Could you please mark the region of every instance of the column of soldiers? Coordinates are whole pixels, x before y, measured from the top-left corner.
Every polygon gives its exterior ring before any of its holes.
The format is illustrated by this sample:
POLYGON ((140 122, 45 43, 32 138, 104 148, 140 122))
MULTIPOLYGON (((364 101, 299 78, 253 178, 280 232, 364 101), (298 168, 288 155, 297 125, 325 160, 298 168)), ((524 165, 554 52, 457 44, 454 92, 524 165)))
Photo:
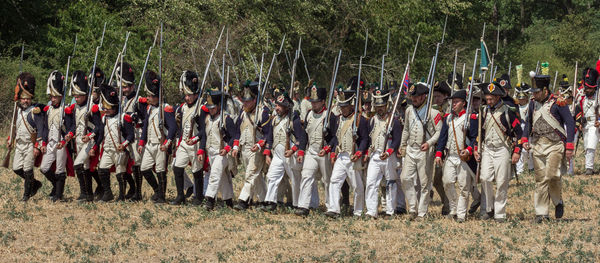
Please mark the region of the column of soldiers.
POLYGON ((464 88, 460 76, 453 74, 433 87, 421 82, 407 84, 405 90, 396 83, 374 83, 369 90, 364 80, 353 77, 335 89, 335 104, 327 108, 327 89, 312 81, 303 89, 297 84, 292 98, 284 88, 270 92, 270 99, 261 99, 262 84, 255 80, 225 87, 221 81, 212 82, 201 94, 201 80, 196 72, 184 70, 179 81, 179 90, 183 96, 183 103, 172 106, 160 101, 161 79, 157 73, 148 70, 143 76, 145 97, 136 97, 135 71, 127 62, 116 67, 116 83, 105 83, 103 71, 96 67, 94 77, 79 70, 69 77, 53 70, 47 81, 48 105, 32 103, 37 82, 31 73, 21 73, 17 78, 15 99, 18 103, 14 149, 13 171, 24 180, 23 202, 36 195, 42 184, 34 178, 33 167, 39 165, 41 172, 52 186, 51 201, 64 201, 64 186, 67 175, 76 175, 81 193, 77 200, 85 202, 114 200, 111 182, 111 172, 119 183, 116 201, 141 201, 144 177, 154 192, 150 199, 157 203, 166 203, 168 185, 167 170, 172 167, 177 197, 170 204, 181 205, 190 197, 184 192, 192 186, 195 192, 190 203, 212 210, 218 205, 218 192, 225 206, 244 211, 253 206, 264 211, 275 211, 284 199, 297 215, 304 216, 319 208, 321 196, 328 216, 334 218, 347 214, 375 218, 379 216, 379 204, 383 202, 382 216, 408 213, 410 219, 420 220, 428 216, 434 187, 443 203, 442 214, 461 223, 480 208, 481 218, 505 222, 508 190, 510 179, 532 169, 536 184, 534 199, 536 222, 548 220, 550 207, 555 207, 555 218, 561 218, 565 210, 561 194, 561 176, 567 173, 568 163, 574 154, 576 131, 584 137, 587 175, 593 173, 593 160, 598 139, 598 101, 596 97, 598 71, 590 68, 584 70, 581 85, 581 96, 574 95, 566 77, 560 84, 561 88, 553 94, 548 74, 533 75, 531 86, 517 82, 514 100, 510 95, 512 88, 507 73, 490 83, 476 81, 464 88), (238 164, 242 164, 241 177, 243 184, 235 202, 232 178, 238 174, 238 164), (73 104, 60 107, 65 91, 65 81, 69 81, 73 104), (185 170, 189 166, 193 179, 190 183, 185 170), (397 108, 392 107, 397 96, 401 97, 397 108), (431 87, 436 98, 429 101, 431 87), (305 91, 304 98, 299 95, 300 89, 305 91), (324 191, 319 195, 319 182, 324 191))

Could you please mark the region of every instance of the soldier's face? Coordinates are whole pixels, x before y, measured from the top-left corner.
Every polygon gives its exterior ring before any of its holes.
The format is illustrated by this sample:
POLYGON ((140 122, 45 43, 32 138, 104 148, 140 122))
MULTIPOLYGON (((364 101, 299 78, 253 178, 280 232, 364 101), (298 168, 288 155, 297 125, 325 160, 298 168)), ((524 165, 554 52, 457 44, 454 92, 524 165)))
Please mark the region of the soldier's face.
POLYGON ((86 102, 87 95, 75 95, 74 98, 77 104, 81 105, 82 104, 85 102, 86 102))
POLYGON ((363 110, 366 111, 370 112, 372 107, 371 108, 371 103, 369 102, 365 102, 363 105, 363 110))
POLYGON ((20 98, 19 100, 19 104, 22 109, 25 109, 32 105, 32 100, 29 98, 20 98))
POLYGON ((477 110, 480 106, 480 99, 478 98, 473 98, 471 104, 472 102, 472 109, 477 110))
POLYGON ((312 109, 314 112, 318 112, 322 110, 324 106, 324 101, 319 101, 315 102, 311 102, 312 109))
POLYGON ((340 109, 343 116, 346 117, 350 115, 351 113, 352 115, 353 110, 354 110, 352 105, 344 105, 346 106, 341 106, 340 109))
POLYGON ((495 106, 498 102, 500 98, 499 96, 495 95, 486 94, 485 97, 486 104, 491 106, 495 106))
POLYGON ((527 104, 529 100, 526 98, 521 98, 523 99, 519 99, 519 105, 523 106, 527 104))
POLYGON ((158 97, 154 96, 147 96, 147 100, 149 104, 154 106, 158 105, 158 97))
POLYGON ((189 105, 195 102, 198 97, 198 94, 186 94, 184 98, 185 102, 189 105))
POLYGON ((126 96, 130 95, 133 91, 133 84, 129 85, 123 86, 122 91, 125 96, 126 96))
POLYGON ((288 111, 286 107, 282 106, 283 105, 276 104, 275 110, 279 116, 283 116, 288 113, 286 112, 288 111))
POLYGON ((98 93, 94 91, 93 93, 92 91, 92 97, 93 101, 97 101, 99 98, 99 93, 98 93))
POLYGON ((387 111, 387 106, 385 105, 381 106, 375 106, 375 110, 378 115, 381 116, 385 116, 385 115, 387 111))
POLYGON ((543 89, 543 90, 535 92, 533 92, 533 96, 536 101, 540 102, 544 100, 547 96, 548 95, 548 91, 547 89, 543 89))
POLYGON ((212 116, 217 116, 215 115, 219 114, 220 107, 219 106, 215 106, 217 107, 211 108, 209 110, 209 114, 212 116))
POLYGON ((52 105, 56 106, 60 104, 61 102, 62 96, 50 96, 50 98, 52 105))
POLYGON ((428 94, 421 94, 423 95, 413 96, 411 98, 413 106, 418 107, 420 107, 424 102, 427 95, 428 94))
POLYGON ((454 113, 460 113, 464 108, 465 104, 465 100, 458 98, 453 98, 452 101, 452 109, 454 113))
POLYGON ((443 104, 446 97, 446 95, 440 92, 436 91, 434 91, 433 103, 437 105, 441 105, 443 104))
POLYGON ((247 101, 243 101, 243 107, 246 112, 251 112, 254 108, 256 105, 256 99, 254 99, 247 101))

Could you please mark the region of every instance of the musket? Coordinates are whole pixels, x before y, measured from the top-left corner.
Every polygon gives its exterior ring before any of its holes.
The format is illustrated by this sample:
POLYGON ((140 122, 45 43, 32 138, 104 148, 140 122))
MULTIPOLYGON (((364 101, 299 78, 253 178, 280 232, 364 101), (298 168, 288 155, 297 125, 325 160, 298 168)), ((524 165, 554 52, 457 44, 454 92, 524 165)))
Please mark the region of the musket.
POLYGON ((358 122, 360 119, 360 114, 359 109, 361 101, 360 98, 360 87, 362 68, 362 61, 365 56, 366 58, 366 54, 368 42, 368 30, 367 28, 366 33, 364 51, 362 55, 359 59, 359 64, 358 77, 356 85, 355 100, 354 116, 354 120, 352 123, 352 130, 354 139, 356 140, 358 136, 358 122))
POLYGON ((304 67, 308 80, 311 80, 311 77, 308 70, 307 63, 305 59, 304 54, 301 48, 300 50, 300 54, 304 63, 304 67))
POLYGON ((511 73, 512 61, 509 62, 508 72, 509 80, 511 76, 511 73))
MULTIPOLYGON (((166 136, 165 137, 164 128, 164 107, 163 100, 162 75, 162 57, 163 35, 163 24, 161 21, 160 26, 160 32, 159 53, 158 74, 157 74, 160 81, 159 82, 159 98, 158 102, 159 106, 159 123, 158 123, 160 134, 161 132, 161 141, 164 141, 166 136)), ((141 87, 138 87, 138 93, 140 88, 141 87)), ((136 97, 136 103, 137 101, 137 95, 136 97)), ((140 83, 142 82, 140 79, 140 83)))
POLYGON ((577 94, 577 75, 578 67, 578 63, 576 60, 575 70, 573 80, 573 101, 572 105, 571 114, 574 115, 576 103, 577 99, 578 101, 577 94))
POLYGON ((91 83, 87 93, 87 99, 86 112, 90 113, 90 110, 92 103, 91 95, 93 88, 94 83, 95 85, 95 78, 97 61, 99 50, 102 46, 105 33, 106 25, 107 23, 105 22, 103 31, 100 43, 100 45, 96 47, 93 66, 91 72, 91 76, 89 82, 91 83))
POLYGON ((451 89, 451 94, 455 93, 454 92, 455 87, 456 71, 456 67, 458 52, 458 48, 457 50, 456 48, 455 53, 453 68, 452 74, 451 89))
POLYGON ((410 61, 412 63, 414 60, 418 45, 420 39, 420 35, 422 34, 419 33, 416 41, 415 46, 413 50, 412 57, 410 61))
MULTIPOLYGON (((386 51, 382 56, 381 64, 380 77, 380 88, 383 88, 384 82, 385 61, 385 57, 388 55, 389 51, 389 45, 390 31, 388 28, 387 40, 386 47, 386 51)), ((388 129, 387 128, 386 131, 386 137, 384 141, 383 149, 381 149, 382 154, 384 152, 387 145, 388 139, 389 134, 387 134, 388 129)), ((388 128, 391 122, 391 118, 388 118, 387 123, 388 128)), ((392 111, 390 115, 390 117, 394 115, 394 111, 392 111)), ((402 84, 405 81, 403 80, 402 84)), ((401 96, 396 96, 399 97, 401 96)))
POLYGON ((328 127, 329 127, 331 113, 331 109, 332 105, 334 92, 335 88, 335 84, 339 67, 339 65, 341 58, 342 51, 341 48, 338 52, 338 56, 334 59, 334 64, 332 72, 332 76, 331 81, 326 110, 327 110, 325 121, 323 127, 323 133, 325 134, 329 131, 328 127))
MULTIPOLYGON (((215 50, 217 50, 224 31, 225 30, 225 26, 223 26, 217 41, 214 48, 212 49, 204 71, 202 82, 200 84, 200 89, 198 93, 199 94, 200 94, 195 103, 195 116, 198 116, 199 114, 201 97, 204 91, 204 87, 206 80, 214 54, 215 50)), ((193 124, 194 118, 190 118, 190 127, 193 127, 193 124)), ((190 132, 189 136, 192 137, 192 133, 190 132)))
POLYGON ((461 76, 464 81, 464 76, 466 64, 467 63, 463 63, 462 73, 461 76))
MULTIPOLYGON (((393 107, 390 114, 387 119, 385 135, 386 136, 385 140, 386 144, 392 131, 393 126, 392 125, 394 115, 399 103, 401 95, 400 96, 400 91, 398 91, 398 94, 395 99, 393 107)), ((406 64, 401 84, 400 89, 401 90, 406 80, 406 78, 410 65, 410 59, 406 64)), ((386 150, 382 149, 382 152, 386 150)))
MULTIPOLYGON (((221 89, 220 109, 220 125, 221 131, 225 130, 225 119, 224 121, 225 115, 225 105, 224 107, 225 99, 225 87, 229 87, 229 80, 230 66, 227 66, 227 68, 226 77, 221 89)), ((225 65, 225 58, 224 61, 223 65, 225 65)))
MULTIPOLYGON (((237 72, 237 66, 236 66, 230 51, 229 48, 229 37, 228 39, 229 34, 229 30, 227 27, 226 38, 226 52, 228 57, 229 57, 231 64, 232 68, 233 66, 233 71, 236 82, 237 83, 239 84, 239 80, 237 72)), ((229 77, 227 75, 227 86, 229 82, 229 77)))
POLYGON ((439 53, 440 42, 436 46, 436 52, 434 57, 433 60, 432 68, 429 81, 428 84, 429 92, 427 100, 427 105, 426 112, 423 124, 424 126, 427 125, 432 105, 434 84, 436 67, 437 65, 437 60, 439 53))
POLYGON ((284 54, 286 58, 286 60, 288 67, 288 72, 291 77, 291 68, 292 68, 289 57, 289 55, 287 49, 285 52, 284 50, 284 54))
MULTIPOLYGON (((262 54, 261 61, 261 72, 259 78, 259 92, 256 103, 256 109, 255 107, 256 112, 254 125, 255 124, 257 128, 258 126, 258 121, 259 109, 261 108, 263 99, 264 98, 264 94, 267 88, 273 65, 276 59, 277 55, 279 55, 282 51, 286 35, 284 35, 281 42, 280 48, 279 48, 278 52, 274 53, 273 54, 271 62, 269 68, 268 72, 264 81, 262 81, 262 70, 264 58, 264 53, 262 54), (262 90, 261 87, 261 83, 262 85, 262 90)), ((301 44, 301 40, 300 38, 300 42, 301 44)))
MULTIPOLYGON (((145 75, 147 68, 148 62, 153 48, 154 48, 159 33, 159 29, 157 28, 153 42, 153 43, 148 49, 147 55, 145 61, 142 72, 141 71, 140 79, 138 83, 138 86, 136 91, 135 96, 133 99, 133 103, 134 105, 139 102, 138 101, 140 90, 142 89, 142 85, 145 80, 145 75)), ((162 37, 162 22, 161 24, 160 32, 161 34, 161 39, 162 37)), ((161 59, 159 57, 159 64, 161 59)))
POLYGON ((552 88, 552 92, 553 94, 556 89, 556 84, 558 73, 558 71, 555 71, 555 76, 552 88))
MULTIPOLYGON (((16 131, 16 125, 17 115, 18 107, 17 109, 18 104, 17 99, 14 103, 11 123, 11 127, 9 137, 9 147, 8 147, 5 155, 3 160, 2 167, 8 168, 9 166, 11 153, 14 146, 16 131)), ((23 41, 22 45, 19 66, 19 73, 20 75, 23 71, 23 65, 22 65, 24 54, 24 43, 23 41)))
MULTIPOLYGON (((301 52, 301 38, 298 45, 298 48, 295 52, 295 56, 293 62, 291 78, 290 91, 290 95, 293 99, 293 94, 295 78, 295 73, 297 65, 298 60, 301 52)), ((285 149, 286 151, 290 149, 290 139, 293 126, 292 118, 293 116, 293 109, 288 109, 288 126, 286 130, 286 138, 285 149)))
POLYGON ((128 41, 130 34, 129 30, 126 34, 126 37, 121 52, 119 52, 115 62, 109 79, 108 84, 111 85, 112 81, 116 71, 117 66, 119 62, 120 57, 123 55, 126 49, 128 41))
POLYGON ((535 73, 538 74, 539 70, 539 63, 540 65, 539 59, 536 64, 536 66, 535 73))
POLYGON ((240 53, 239 55, 239 51, 237 52, 239 64, 241 64, 243 69, 246 80, 248 77, 248 73, 246 68, 245 63, 241 58, 240 53))
POLYGON ((70 79, 69 75, 71 59, 75 54, 77 42, 77 35, 75 35, 75 42, 73 50, 72 56, 68 56, 67 68, 66 69, 65 81, 63 83, 63 92, 59 109, 61 110, 61 116, 58 123, 58 129, 57 142, 60 142, 62 137, 61 133, 65 112, 64 108, 65 106, 65 101, 67 93, 67 89, 70 89, 69 80, 70 79))
MULTIPOLYGON (((469 86, 467 92, 468 92, 467 97, 467 106, 466 111, 468 117, 469 115, 471 110, 472 102, 473 88, 476 69, 476 65, 478 56, 479 49, 476 49, 475 52, 474 63, 471 77, 469 86)), ((464 134, 468 134, 468 131, 470 122, 467 117, 467 120, 465 121, 463 131, 464 129, 464 134)), ((465 139, 466 141, 466 137, 465 135, 465 139)))
POLYGON ((444 39, 445 35, 447 22, 448 18, 448 15, 446 15, 445 20, 443 31, 442 39, 440 43, 441 44, 445 43, 444 42, 444 39))

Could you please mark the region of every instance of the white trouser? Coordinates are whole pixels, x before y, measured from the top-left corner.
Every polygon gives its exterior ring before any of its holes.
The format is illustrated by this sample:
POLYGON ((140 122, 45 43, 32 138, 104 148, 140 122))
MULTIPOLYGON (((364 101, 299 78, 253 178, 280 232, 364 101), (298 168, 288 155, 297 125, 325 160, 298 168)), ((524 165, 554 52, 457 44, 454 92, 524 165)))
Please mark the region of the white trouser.
POLYGON ((316 179, 320 178, 323 184, 325 193, 325 205, 329 208, 329 189, 331 173, 331 163, 327 155, 319 157, 317 153, 309 149, 305 154, 301 176, 300 190, 298 202, 298 207, 305 208, 314 208, 319 206, 319 199, 316 179))
POLYGON ((495 215, 493 216, 497 219, 502 219, 506 218, 505 208, 507 201, 507 195, 510 177, 511 175, 511 152, 505 147, 501 146, 499 147, 484 147, 482 155, 480 177, 484 194, 486 199, 486 212, 491 212, 493 208, 495 215), (496 190, 494 194, 494 180, 496 184, 496 190))
POLYGON ((341 187, 347 178, 354 193, 354 216, 361 216, 362 214, 364 203, 364 186, 362 180, 361 174, 358 169, 354 168, 356 163, 351 161, 349 153, 340 153, 335 163, 332 171, 330 184, 329 187, 329 200, 328 211, 331 212, 340 213, 340 209, 341 187))
POLYGON ((161 143, 156 143, 148 142, 144 147, 143 153, 143 157, 141 162, 141 166, 140 170, 143 171, 149 170, 153 168, 157 173, 165 171, 166 161, 166 152, 160 150, 161 143))
POLYGON ((471 183, 473 178, 470 172, 470 169, 467 163, 462 161, 457 154, 450 154, 446 159, 444 164, 442 181, 443 181, 444 188, 450 208, 450 215, 456 215, 458 218, 465 219, 468 206, 469 196, 472 188, 471 183), (457 197, 456 188, 456 183, 458 182, 459 195, 457 197))
POLYGON ((386 180, 385 185, 386 185, 385 198, 386 214, 393 215, 395 207, 397 195, 397 176, 395 166, 397 162, 395 154, 393 154, 384 160, 380 160, 381 150, 375 151, 370 159, 367 171, 365 195, 367 214, 376 217, 378 210, 378 204, 379 199, 378 197, 379 187, 384 176, 386 180))
POLYGON ((264 156, 260 150, 256 152, 252 152, 251 149, 252 145, 245 145, 241 147, 241 158, 245 168, 245 173, 244 184, 240 192, 239 200, 248 201, 256 193, 258 203, 259 202, 263 202, 265 198, 266 192, 266 187, 264 179, 261 173, 263 168, 264 160, 264 156))
POLYGON ((52 141, 48 143, 46 153, 43 155, 40 167, 40 172, 44 173, 48 172, 51 168, 53 163, 56 162, 55 173, 58 174, 65 173, 66 171, 67 152, 65 147, 58 149, 56 147, 57 143, 52 141))
POLYGON ((142 154, 138 153, 137 151, 137 147, 139 144, 139 142, 141 134, 141 128, 134 127, 134 141, 129 144, 128 146, 129 158, 134 161, 134 165, 136 166, 140 166, 142 162, 142 154))
POLYGON ((219 155, 219 151, 211 148, 206 151, 207 152, 210 164, 210 172, 208 176, 205 176, 205 178, 209 178, 207 184, 205 194, 206 197, 216 198, 218 191, 221 189, 223 200, 233 199, 233 192, 231 176, 229 174, 227 170, 228 160, 227 156, 223 156, 219 155))
POLYGON ((403 159, 403 168, 401 176, 402 186, 407 200, 408 212, 413 213, 418 213, 418 216, 422 217, 427 214, 428 206, 431 200, 429 193, 431 189, 433 172, 432 169, 433 150, 429 150, 426 152, 420 150, 419 148, 407 147, 407 154, 403 159), (414 182, 418 180, 417 184, 414 182))
POLYGON ((526 171, 526 170, 533 169, 533 161, 532 154, 526 150, 524 148, 521 153, 520 158, 516 165, 516 170, 517 174, 520 174, 526 171))
POLYGON ((110 169, 114 164, 116 174, 122 173, 126 172, 127 164, 128 159, 125 152, 119 152, 111 148, 104 148, 98 167, 100 169, 110 169))
MULTIPOLYGON (((198 161, 197 156, 198 144, 188 145, 185 141, 181 141, 180 145, 178 146, 175 154, 174 163, 174 167, 184 168, 191 164, 192 173, 199 171, 202 167, 203 164, 198 161)), ((186 177, 188 176, 184 176, 184 178, 186 177)))
POLYGON ((35 158, 34 157, 34 144, 29 141, 15 141, 15 153, 13 159, 12 170, 18 170, 22 169, 24 171, 29 171, 33 170, 35 158))
POLYGON ((586 150, 585 157, 585 169, 594 169, 594 162, 595 152, 598 141, 598 129, 594 125, 593 121, 588 121, 584 129, 584 145, 586 150))
POLYGON ((82 165, 85 170, 89 169, 89 156, 88 147, 89 147, 93 146, 94 142, 95 141, 91 140, 86 143, 84 143, 81 139, 81 137, 77 137, 76 142, 76 152, 77 152, 75 160, 73 161, 73 165, 75 166, 82 165))
POLYGON ((292 193, 292 201, 294 206, 296 206, 298 201, 297 199, 299 191, 299 178, 295 178, 297 174, 292 171, 292 160, 294 155, 290 158, 285 157, 285 147, 279 143, 272 151, 272 158, 266 177, 268 182, 267 185, 267 189, 265 201, 274 203, 278 201, 278 192, 283 178, 287 174, 290 180, 290 184, 292 193))

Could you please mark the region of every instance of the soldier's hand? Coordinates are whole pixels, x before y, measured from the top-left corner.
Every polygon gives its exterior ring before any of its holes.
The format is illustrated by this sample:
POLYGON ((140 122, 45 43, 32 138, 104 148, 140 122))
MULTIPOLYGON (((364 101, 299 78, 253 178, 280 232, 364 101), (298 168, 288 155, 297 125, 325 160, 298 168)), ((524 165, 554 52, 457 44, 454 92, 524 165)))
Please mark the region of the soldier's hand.
POLYGON ((10 140, 10 136, 7 140, 7 146, 8 148, 12 148, 12 141, 10 140))
POLYGON ((143 150, 143 147, 142 146, 138 146, 137 151, 140 155, 141 154, 143 150))
POLYGON ((436 157, 435 159, 435 163, 436 165, 441 167, 442 165, 442 161, 441 157, 436 157))
POLYGON ((460 157, 465 157, 469 155, 470 154, 468 150, 464 149, 463 149, 460 154, 462 156, 460 157))
POLYGON ((90 137, 88 137, 87 135, 82 137, 82 142, 87 143, 89 140, 90 142, 90 137))
POLYGON ((269 166, 271 163, 272 158, 271 157, 267 155, 266 157, 265 155, 265 163, 269 166))
POLYGON ((399 152, 400 157, 405 157, 406 155, 406 147, 404 146, 405 147, 400 147, 399 152))
POLYGON ((359 160, 360 156, 356 154, 353 154, 351 158, 352 163, 353 162, 357 162, 355 161, 359 160))
POLYGON ((388 152, 383 152, 380 156, 380 158, 381 160, 385 160, 390 156, 388 152))
POLYGON ((368 162, 369 157, 366 155, 363 157, 363 162, 366 162, 364 163, 368 162))
POLYGON ((165 151, 167 150, 167 146, 166 145, 162 145, 159 147, 160 151, 166 152, 165 151))
POLYGON ((34 148, 34 157, 38 157, 40 154, 40 150, 36 148, 34 148))
POLYGON ((220 156, 225 156, 227 153, 228 152, 224 149, 221 149, 219 153, 220 156))
POLYGON ((256 143, 251 149, 252 152, 257 152, 259 149, 259 147, 256 143))
POLYGON ((92 157, 96 156, 95 155, 95 150, 92 148, 89 152, 89 156, 92 157))
POLYGON ((304 157, 302 156, 298 156, 297 159, 298 164, 299 163, 303 163, 304 157))
POLYGON ((238 153, 238 149, 234 149, 231 154, 232 154, 233 159, 234 158, 237 158, 238 153))
POLYGON ((292 150, 289 150, 285 151, 285 152, 284 156, 288 158, 292 156, 294 153, 294 151, 292 150))
POLYGON ((117 146, 117 151, 121 152, 124 151, 125 147, 121 144, 120 144, 118 145, 117 146))
POLYGON ((326 151, 322 149, 322 150, 319 151, 318 156, 321 157, 325 156, 326 152, 326 151))
POLYGON ((528 143, 530 142, 524 142, 523 144, 523 148, 527 150, 530 150, 531 148, 530 144, 528 143))
POLYGON ((595 127, 599 127, 600 126, 600 122, 599 121, 595 121, 594 125, 595 127))
POLYGON ((58 149, 62 149, 64 145, 63 143, 59 142, 58 144, 57 142, 56 148, 58 149))
POLYGON ((200 163, 203 163, 204 159, 204 154, 201 154, 197 156, 197 158, 200 163))
POLYGON ((474 155, 476 161, 479 162, 480 162, 480 158, 481 158, 478 152, 479 151, 474 151, 473 155, 474 155))
POLYGON ((518 153, 513 153, 512 155, 511 162, 512 164, 516 164, 519 160, 520 158, 520 154, 518 153))
POLYGON ((65 141, 68 142, 74 137, 71 135, 71 133, 67 134, 65 137, 65 141))
POLYGON ((574 151, 569 149, 565 151, 565 155, 568 161, 570 161, 574 154, 574 151))
POLYGON ((189 138, 185 140, 186 144, 191 145, 193 145, 194 141, 190 138, 189 138))
POLYGON ((429 144, 426 142, 422 144, 420 148, 422 152, 423 151, 427 151, 429 148, 429 144))
POLYGON ((46 146, 42 146, 41 148, 40 146, 40 152, 43 154, 45 154, 47 149, 46 146))
POLYGON ((335 157, 337 156, 330 156, 330 160, 332 164, 332 166, 335 162, 337 158, 335 157))

